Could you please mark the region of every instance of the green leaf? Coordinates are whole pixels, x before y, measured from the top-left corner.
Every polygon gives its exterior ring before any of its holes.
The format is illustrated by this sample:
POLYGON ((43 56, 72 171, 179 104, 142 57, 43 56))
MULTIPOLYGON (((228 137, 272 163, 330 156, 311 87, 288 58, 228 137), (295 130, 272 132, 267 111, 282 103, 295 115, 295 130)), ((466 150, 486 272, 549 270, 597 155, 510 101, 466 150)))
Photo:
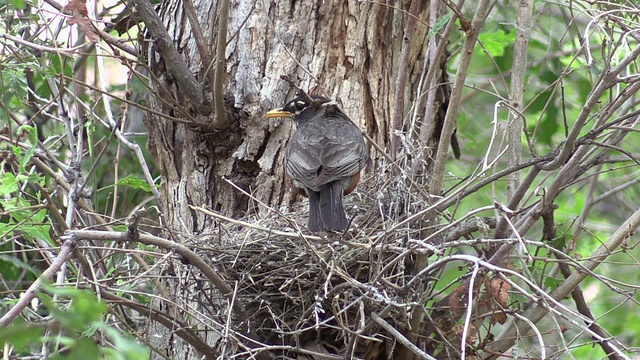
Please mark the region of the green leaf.
POLYGON ((34 345, 42 334, 44 330, 44 328, 31 325, 21 324, 21 325, 5 327, 6 328, 0 328, 0 339, 2 339, 1 343, 6 343, 14 346, 14 351, 17 353, 21 352, 31 345, 34 345))
POLYGON ((73 299, 68 313, 73 314, 74 322, 79 325, 86 326, 91 325, 95 322, 101 322, 108 309, 106 304, 97 300, 94 294, 87 291, 80 291, 73 299))
POLYGON ((20 10, 24 10, 26 7, 25 2, 22 0, 8 0, 11 5, 16 9, 20 10))
POLYGON ((56 246, 50 236, 51 226, 44 221, 46 221, 47 211, 46 209, 42 209, 36 213, 30 214, 31 218, 29 223, 21 225, 20 229, 23 233, 28 235, 34 238, 38 238, 45 241, 48 244, 52 246, 56 246))
POLYGON ((37 132, 36 128, 28 125, 22 125, 18 130, 18 134, 25 137, 31 146, 27 151, 20 161, 21 172, 26 172, 25 168, 28 163, 34 155, 38 143, 37 132))
POLYGON ((28 235, 32 238, 36 238, 40 239, 44 241, 51 246, 55 246, 50 236, 51 225, 40 224, 38 225, 23 225, 18 228, 26 235, 28 235))
POLYGON ((21 222, 27 220, 31 215, 31 211, 23 209, 29 205, 23 198, 15 197, 7 200, 0 200, 0 205, 5 208, 3 209, 10 213, 12 219, 13 219, 17 222, 21 222))
POLYGON ((5 173, 0 180, 0 195, 3 195, 8 196, 12 193, 16 192, 18 189, 18 182, 15 177, 12 173, 5 173))
POLYGON ((36 93, 43 98, 47 98, 51 96, 51 91, 47 82, 48 77, 44 76, 44 72, 39 69, 36 71, 34 71, 34 76, 33 81, 35 88, 36 93))
POLYGON ((72 62, 68 57, 59 55, 51 57, 51 62, 52 66, 46 68, 47 76, 59 77, 62 73, 66 76, 71 77, 73 74, 73 68, 71 64, 72 62))
POLYGON ((149 350, 139 344, 133 339, 125 333, 120 332, 110 326, 104 329, 108 337, 112 340, 115 349, 111 350, 120 355, 125 355, 124 359, 135 360, 144 360, 149 359, 149 350))
POLYGON ((2 83, 5 87, 2 89, 7 97, 10 97, 8 103, 10 110, 15 110, 15 108, 23 106, 21 98, 26 97, 26 93, 27 86, 25 77, 20 67, 4 67, 0 73, 2 77, 2 83))
POLYGON ((544 282, 545 287, 549 288, 550 289, 554 289, 558 286, 563 282, 563 280, 550 277, 546 276, 548 277, 545 277, 544 282))
POLYGON ((560 249, 565 249, 567 244, 570 239, 568 236, 564 235, 563 235, 549 241, 550 245, 551 243, 555 248, 560 249))
POLYGON ((46 219, 47 211, 46 209, 41 209, 41 210, 33 214, 32 217, 33 221, 37 223, 43 223, 45 220, 46 219))
POLYGON ((128 175, 127 177, 123 178, 118 181, 118 185, 127 186, 131 187, 135 189, 139 189, 144 191, 148 193, 151 193, 151 188, 145 180, 138 178, 133 175, 128 175))
POLYGON ((492 32, 486 32, 479 35, 478 39, 484 46, 489 55, 493 57, 502 57, 505 53, 505 49, 509 46, 514 43, 515 39, 515 32, 506 33, 501 29, 496 30, 498 31, 492 32))
POLYGON ((62 343, 70 348, 63 354, 58 353, 51 357, 52 360, 60 359, 61 360, 74 360, 97 359, 101 359, 100 353, 100 349, 96 343, 90 338, 82 338, 76 339, 70 338, 66 338, 62 343))
POLYGON ((37 145, 38 140, 37 137, 37 131, 35 127, 28 125, 24 125, 19 127, 17 131, 20 135, 25 137, 31 145, 37 145))
POLYGON ((589 343, 590 344, 583 345, 579 347, 572 349, 571 352, 575 358, 582 359, 602 359, 607 357, 603 350, 599 347, 589 343))
POLYGON ((452 12, 450 12, 446 14, 437 19, 431 30, 428 35, 428 38, 431 38, 446 26, 450 20, 452 16, 452 12))
POLYGON ((22 261, 16 256, 0 255, 0 274, 1 272, 6 279, 17 280, 10 276, 11 273, 15 273, 16 275, 22 271, 15 271, 18 269, 27 271, 37 276, 35 269, 30 266, 26 263, 22 261))
POLYGON ((102 322, 104 314, 107 312, 107 305, 99 301, 94 294, 88 291, 68 287, 64 288, 57 288, 49 285, 42 286, 49 292, 56 294, 61 297, 66 297, 71 299, 71 304, 67 310, 62 310, 46 294, 41 294, 40 298, 43 304, 51 313, 56 321, 60 322, 63 326, 76 332, 80 333, 84 331, 89 327, 102 322))

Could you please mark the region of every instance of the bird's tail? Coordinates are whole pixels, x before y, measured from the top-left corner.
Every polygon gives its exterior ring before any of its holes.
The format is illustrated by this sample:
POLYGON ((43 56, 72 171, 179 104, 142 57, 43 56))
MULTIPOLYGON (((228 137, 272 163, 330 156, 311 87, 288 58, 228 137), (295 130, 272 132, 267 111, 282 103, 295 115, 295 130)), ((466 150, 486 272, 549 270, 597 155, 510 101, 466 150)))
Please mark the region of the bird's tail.
POLYGON ((326 230, 333 231, 343 231, 348 228, 349 223, 343 208, 342 200, 343 196, 344 184, 340 181, 334 181, 325 185, 320 190, 319 197, 319 208, 322 225, 326 230))
POLYGON ((323 228, 321 218, 320 205, 321 193, 307 189, 307 195, 309 199, 309 215, 307 227, 310 232, 320 232, 323 228))

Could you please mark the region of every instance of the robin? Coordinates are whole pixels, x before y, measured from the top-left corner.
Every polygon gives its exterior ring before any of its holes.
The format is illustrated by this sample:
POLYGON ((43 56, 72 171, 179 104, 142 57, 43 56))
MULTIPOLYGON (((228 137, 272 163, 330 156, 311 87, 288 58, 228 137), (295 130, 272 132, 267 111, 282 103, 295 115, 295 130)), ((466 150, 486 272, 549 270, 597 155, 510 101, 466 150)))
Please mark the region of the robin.
POLYGON ((343 206, 343 195, 349 194, 356 186, 360 177, 360 172, 370 159, 368 149, 361 131, 349 118, 342 109, 328 98, 299 92, 294 99, 289 102, 282 108, 269 111, 265 117, 293 117, 297 127, 288 144, 284 158, 285 169, 292 179, 295 186, 304 189, 309 199, 309 211, 308 228, 312 233, 324 230, 339 231, 346 230, 349 224, 343 206))

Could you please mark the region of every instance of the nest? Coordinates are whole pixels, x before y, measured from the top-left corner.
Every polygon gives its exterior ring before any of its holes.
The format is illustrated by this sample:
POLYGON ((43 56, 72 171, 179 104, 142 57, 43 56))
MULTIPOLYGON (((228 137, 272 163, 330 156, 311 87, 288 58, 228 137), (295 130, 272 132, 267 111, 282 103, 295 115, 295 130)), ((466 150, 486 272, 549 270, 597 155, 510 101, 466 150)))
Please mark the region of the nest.
MULTIPOLYGON (((390 326, 401 332, 407 332, 410 308, 404 300, 414 297, 413 290, 406 287, 411 269, 407 268, 416 252, 415 248, 407 252, 408 233, 394 239, 383 229, 384 213, 394 211, 389 205, 395 202, 385 200, 390 194, 361 188, 360 192, 345 198, 345 208, 353 220, 349 231, 343 234, 325 233, 314 236, 296 235, 295 224, 306 224, 307 203, 304 199, 287 215, 275 214, 251 222, 256 227, 240 226, 227 227, 228 235, 237 242, 206 250, 212 261, 230 283, 237 282, 237 294, 249 315, 249 325, 264 343, 283 347, 296 347, 294 351, 285 352, 283 356, 293 357, 335 355, 369 359, 386 358, 393 348, 395 339, 380 326, 390 326), (259 228, 267 226, 275 231, 271 234, 259 228)), ((423 289, 425 284, 421 283, 419 288, 423 289)))

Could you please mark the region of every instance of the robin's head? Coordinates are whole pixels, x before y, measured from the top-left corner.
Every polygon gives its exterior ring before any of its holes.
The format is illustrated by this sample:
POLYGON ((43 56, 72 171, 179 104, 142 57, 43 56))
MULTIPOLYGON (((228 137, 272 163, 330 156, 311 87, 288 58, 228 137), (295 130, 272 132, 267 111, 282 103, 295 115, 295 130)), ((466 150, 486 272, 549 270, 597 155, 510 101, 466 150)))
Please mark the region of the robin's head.
POLYGON ((323 105, 328 104, 332 101, 325 97, 317 95, 309 95, 302 93, 298 93, 296 97, 281 108, 272 110, 266 113, 264 117, 293 117, 298 122, 305 118, 309 118, 314 116, 316 112, 322 109, 323 105))

